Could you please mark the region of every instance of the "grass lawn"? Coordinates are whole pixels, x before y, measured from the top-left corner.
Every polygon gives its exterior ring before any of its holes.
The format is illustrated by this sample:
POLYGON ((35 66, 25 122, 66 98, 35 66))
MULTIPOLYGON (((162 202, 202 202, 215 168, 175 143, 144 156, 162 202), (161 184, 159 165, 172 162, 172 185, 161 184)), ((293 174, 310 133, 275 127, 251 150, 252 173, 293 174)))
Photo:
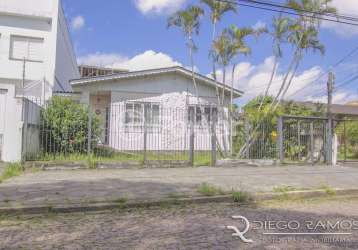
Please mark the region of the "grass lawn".
MULTIPOLYGON (((106 151, 105 153, 101 152, 103 151, 94 153, 89 156, 84 153, 62 154, 45 154, 34 157, 32 157, 33 160, 43 162, 65 163, 68 162, 89 162, 114 163, 119 162, 117 163, 135 162, 140 164, 144 164, 144 158, 143 153, 139 151, 135 152, 110 152, 106 151)), ((178 162, 182 163, 189 162, 189 152, 184 151, 180 152, 149 151, 147 154, 147 161, 152 162, 169 163, 174 162, 178 162)), ((209 166, 211 163, 211 156, 210 152, 195 152, 194 157, 194 166, 209 166)))

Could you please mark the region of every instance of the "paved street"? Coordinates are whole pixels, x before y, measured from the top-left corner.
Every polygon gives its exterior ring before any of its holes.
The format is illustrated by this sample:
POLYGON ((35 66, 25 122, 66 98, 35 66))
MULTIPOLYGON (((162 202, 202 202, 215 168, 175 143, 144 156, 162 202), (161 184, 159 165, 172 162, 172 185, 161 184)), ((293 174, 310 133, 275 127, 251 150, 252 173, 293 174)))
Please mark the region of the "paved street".
POLYGON ((6 181, 0 185, 0 207, 44 205, 51 205, 73 203, 98 202, 115 201, 119 199, 142 201, 150 201, 176 196, 195 196, 200 195, 197 191, 199 185, 206 182, 219 187, 224 191, 241 190, 252 192, 269 192, 278 186, 290 186, 298 188, 316 188, 324 186, 335 188, 358 189, 358 168, 348 167, 259 167, 217 168, 204 167, 200 168, 147 169, 97 170, 53 171, 42 171, 23 175, 6 181))
POLYGON ((324 233, 328 232, 320 227, 312 231, 308 231, 303 228, 298 230, 286 230, 253 228, 253 221, 297 221, 303 226, 308 220, 316 223, 320 220, 325 222, 358 221, 358 199, 344 198, 331 198, 308 201, 287 201, 262 204, 257 207, 239 207, 234 204, 213 204, 164 207, 153 208, 149 210, 126 210, 110 211, 99 213, 51 214, 39 216, 0 217, 0 249, 123 249, 127 250, 138 249, 257 249, 358 249, 358 231, 346 228, 329 232, 352 233, 352 235, 333 235, 319 236, 305 235, 295 236, 263 235, 263 233, 301 232, 317 232, 324 233), (248 239, 252 239, 255 243, 247 244, 238 239, 231 236, 232 232, 224 227, 232 225, 242 229, 242 222, 231 218, 234 215, 241 215, 247 217, 251 223, 250 229, 245 235, 248 239))

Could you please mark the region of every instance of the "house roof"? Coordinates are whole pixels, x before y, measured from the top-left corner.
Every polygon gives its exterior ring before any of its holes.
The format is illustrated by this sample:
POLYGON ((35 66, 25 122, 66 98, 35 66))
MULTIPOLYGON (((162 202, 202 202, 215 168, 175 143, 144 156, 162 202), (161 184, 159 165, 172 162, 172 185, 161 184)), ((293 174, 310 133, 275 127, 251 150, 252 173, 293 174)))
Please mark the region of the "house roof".
MULTIPOLYGON (((344 105, 340 104, 332 104, 331 106, 331 110, 332 114, 337 115, 357 116, 358 116, 358 104, 354 103, 356 102, 352 102, 344 105)), ((321 103, 303 102, 302 104, 308 107, 313 108, 318 108, 322 107, 325 109, 327 108, 327 104, 321 103)))
MULTIPOLYGON (((118 73, 104 76, 90 77, 86 78, 76 79, 70 81, 73 86, 78 86, 92 84, 101 82, 105 81, 125 79, 135 78, 140 77, 147 76, 151 76, 164 74, 173 73, 179 74, 189 78, 191 78, 193 73, 189 70, 179 66, 173 66, 175 67, 160 68, 147 70, 118 73)), ((207 84, 214 87, 217 86, 221 89, 224 87, 224 84, 220 82, 214 80, 201 74, 195 73, 196 80, 200 81, 205 84, 207 84)), ((234 89, 234 95, 237 97, 242 96, 243 92, 237 89, 234 89)), ((229 92, 231 88, 227 86, 229 92)))

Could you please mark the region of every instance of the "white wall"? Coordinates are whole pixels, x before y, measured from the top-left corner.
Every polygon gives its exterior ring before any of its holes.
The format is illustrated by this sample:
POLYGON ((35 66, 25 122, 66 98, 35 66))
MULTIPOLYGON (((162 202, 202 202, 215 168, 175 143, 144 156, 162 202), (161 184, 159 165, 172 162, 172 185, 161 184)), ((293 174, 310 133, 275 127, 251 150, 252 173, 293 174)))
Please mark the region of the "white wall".
POLYGON ((0 88, 4 88, 8 90, 8 95, 6 99, 6 124, 8 124, 4 133, 3 161, 19 161, 21 158, 21 147, 22 143, 21 136, 18 131, 21 126, 21 115, 18 115, 18 111, 22 109, 21 101, 17 98, 16 92, 16 88, 20 88, 23 75, 23 61, 10 59, 10 43, 12 35, 39 38, 44 40, 44 58, 43 62, 35 62, 27 61, 25 65, 25 74, 26 84, 37 82, 39 85, 30 90, 31 96, 42 97, 42 93, 32 93, 35 91, 42 92, 43 80, 45 80, 46 86, 46 100, 52 96, 53 91, 70 91, 71 87, 68 80, 79 77, 78 70, 65 18, 61 7, 60 0, 0 0, 0 88))
MULTIPOLYGON (((139 150, 143 148, 143 134, 142 128, 127 128, 124 122, 125 116, 125 102, 147 102, 160 103, 161 111, 161 123, 160 127, 152 129, 148 134, 148 150, 188 150, 189 146, 189 138, 187 116, 186 104, 192 105, 200 103, 202 105, 217 105, 216 88, 199 83, 198 86, 200 98, 195 97, 195 91, 191 79, 175 73, 153 77, 145 77, 132 79, 94 83, 80 87, 74 87, 74 91, 82 91, 82 102, 88 103, 91 95, 100 94, 106 92, 111 92, 111 98, 110 129, 109 136, 110 146, 119 150, 139 150)), ((195 132, 196 136, 195 145, 196 150, 210 150, 211 146, 209 128, 208 124, 205 126, 195 126, 195 132)), ((222 145, 225 141, 228 149, 228 122, 219 122, 217 129, 218 142, 222 145), (226 140, 223 139, 222 134, 226 135, 226 140)))
POLYGON ((1 108, 5 110, 3 124, 3 133, 4 131, 3 144, 2 158, 0 160, 8 162, 15 162, 21 160, 21 146, 22 142, 21 138, 22 134, 22 124, 21 120, 22 114, 22 99, 14 98, 15 94, 15 84, 6 84, 0 81, 0 89, 7 89, 6 100, 5 107, 1 108))
POLYGON ((0 5, 0 11, 4 13, 16 15, 22 15, 35 16, 40 18, 48 17, 52 17, 53 11, 57 3, 57 1, 45 0, 1 0, 0 5))
POLYGON ((55 74, 55 80, 54 91, 65 91, 67 92, 72 90, 71 86, 69 82, 71 80, 80 78, 80 75, 73 47, 68 29, 62 8, 59 8, 58 24, 57 33, 57 40, 55 74))

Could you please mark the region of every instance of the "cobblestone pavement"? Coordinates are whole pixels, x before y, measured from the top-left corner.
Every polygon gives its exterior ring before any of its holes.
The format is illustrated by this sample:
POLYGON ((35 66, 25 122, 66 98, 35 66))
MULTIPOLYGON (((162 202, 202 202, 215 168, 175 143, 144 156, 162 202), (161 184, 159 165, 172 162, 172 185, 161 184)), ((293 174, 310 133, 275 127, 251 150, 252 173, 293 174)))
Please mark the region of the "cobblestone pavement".
POLYGON ((291 186, 297 188, 315 188, 326 186, 333 188, 358 189, 358 168, 352 167, 319 167, 307 166, 305 167, 261 167, 213 168, 208 167, 196 168, 150 169, 95 170, 53 171, 44 171, 26 174, 6 181, 0 185, 0 207, 49 205, 77 203, 113 201, 124 198, 139 201, 161 199, 171 197, 200 195, 197 192, 198 186, 204 182, 220 187, 223 191, 241 190, 252 192, 272 191, 275 186, 291 186))
POLYGON ((161 207, 144 210, 126 210, 110 211, 99 213, 51 214, 39 216, 0 217, 0 249, 8 250, 13 249, 123 249, 127 250, 138 249, 257 249, 358 249, 358 231, 346 228, 329 232, 352 233, 352 235, 328 236, 272 236, 262 234, 269 232, 279 233, 286 232, 328 232, 321 227, 312 231, 307 231, 303 225, 309 221, 313 221, 316 225, 320 219, 324 223, 342 221, 358 221, 358 199, 331 198, 308 201, 291 201, 262 204, 255 207, 239 207, 234 204, 211 204, 174 207, 161 207), (253 221, 294 221, 301 223, 302 229, 289 231, 285 230, 253 228, 253 221), (251 223, 251 228, 244 236, 255 241, 250 244, 243 243, 240 239, 231 235, 233 232, 225 228, 232 225, 242 229, 242 221, 231 219, 232 215, 241 215, 247 217, 251 223))

